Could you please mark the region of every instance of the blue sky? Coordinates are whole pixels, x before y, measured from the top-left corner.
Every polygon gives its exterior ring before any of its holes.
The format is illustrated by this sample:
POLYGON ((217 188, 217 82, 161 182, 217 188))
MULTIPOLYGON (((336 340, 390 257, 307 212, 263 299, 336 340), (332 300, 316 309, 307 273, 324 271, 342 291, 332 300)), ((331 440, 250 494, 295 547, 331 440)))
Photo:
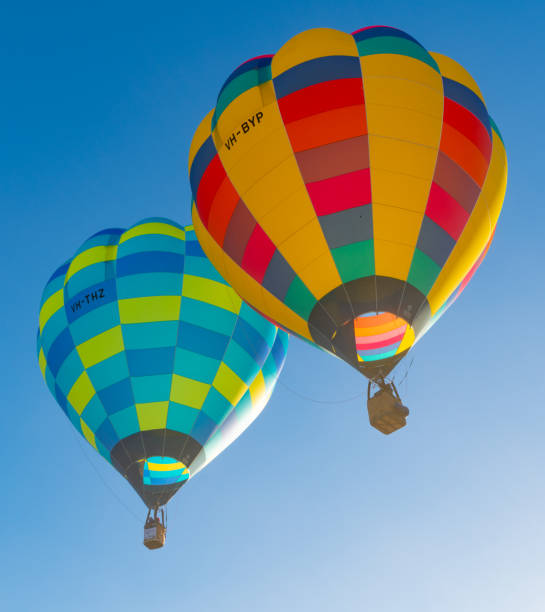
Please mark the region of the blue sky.
MULTIPOLYGON (((544 5, 540 2, 357 2, 316 0, 313 4, 280 0, 272 4, 245 2, 194 4, 176 2, 12 3, 1 10, 0 37, 2 67, 0 185, 3 225, 2 256, 2 379, 3 553, 0 557, 0 607, 8 612, 113 610, 286 611, 542 612, 545 532, 543 372, 541 346, 544 336, 541 308, 544 302, 543 109, 544 5), (39 297, 49 274, 91 234, 106 227, 128 226, 147 216, 165 216, 188 224, 190 197, 186 162, 191 135, 231 70, 247 58, 274 51, 293 34, 310 27, 327 26, 350 31, 374 23, 404 28, 428 48, 456 58, 472 72, 504 137, 509 157, 508 193, 492 250, 464 295, 413 351, 414 362, 400 390, 411 411, 408 428, 386 438, 369 427, 363 397, 366 381, 346 365, 298 341, 292 341, 284 373, 267 409, 249 431, 183 489, 170 505, 167 547, 151 554, 140 544, 145 508, 126 482, 74 433, 42 381, 34 353, 39 297)), ((398 367, 399 379, 411 361, 398 367)))

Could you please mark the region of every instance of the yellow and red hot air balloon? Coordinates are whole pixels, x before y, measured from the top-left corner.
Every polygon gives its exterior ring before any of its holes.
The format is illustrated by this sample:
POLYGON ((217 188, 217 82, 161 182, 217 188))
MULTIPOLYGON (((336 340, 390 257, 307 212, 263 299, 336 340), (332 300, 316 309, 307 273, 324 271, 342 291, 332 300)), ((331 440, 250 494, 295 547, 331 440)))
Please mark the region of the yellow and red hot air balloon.
POLYGON ((404 424, 403 410, 384 378, 464 288, 490 246, 505 194, 507 167, 504 145, 473 77, 453 59, 428 51, 407 33, 378 25, 349 34, 331 29, 312 29, 293 37, 275 55, 253 58, 235 70, 220 91, 215 108, 203 119, 194 136, 188 161, 194 201, 193 219, 197 236, 209 258, 242 297, 277 324, 339 356, 381 387, 390 404, 377 412, 393 411, 393 421, 385 424, 374 414, 375 424, 386 433, 404 424))

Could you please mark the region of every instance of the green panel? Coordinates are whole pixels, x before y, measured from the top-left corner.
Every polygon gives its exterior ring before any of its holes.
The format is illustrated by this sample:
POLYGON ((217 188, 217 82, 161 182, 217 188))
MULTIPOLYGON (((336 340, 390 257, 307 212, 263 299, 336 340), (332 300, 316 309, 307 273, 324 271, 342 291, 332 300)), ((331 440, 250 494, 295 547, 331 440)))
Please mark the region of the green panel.
POLYGON ((378 36, 369 39, 365 39, 357 43, 358 51, 360 56, 365 56, 379 54, 397 54, 412 57, 425 63, 440 73, 437 63, 425 49, 416 43, 406 39, 398 37, 382 36, 378 36))
POLYGON ((284 299, 284 303, 295 312, 304 319, 307 320, 312 310, 316 303, 316 299, 297 275, 292 282, 284 299))
POLYGON ((348 282, 352 280, 373 275, 375 273, 374 250, 374 243, 372 239, 366 241, 358 242, 333 249, 331 252, 340 275, 343 282, 348 282))
POLYGON ((230 82, 222 91, 218 99, 213 119, 212 128, 213 130, 217 121, 223 112, 231 102, 243 93, 253 87, 255 87, 271 79, 272 77, 270 65, 261 68, 250 70, 241 74, 230 82))
POLYGON ((414 254, 407 282, 409 283, 421 291, 424 295, 428 294, 441 270, 441 268, 429 257, 420 250, 416 248, 414 254))

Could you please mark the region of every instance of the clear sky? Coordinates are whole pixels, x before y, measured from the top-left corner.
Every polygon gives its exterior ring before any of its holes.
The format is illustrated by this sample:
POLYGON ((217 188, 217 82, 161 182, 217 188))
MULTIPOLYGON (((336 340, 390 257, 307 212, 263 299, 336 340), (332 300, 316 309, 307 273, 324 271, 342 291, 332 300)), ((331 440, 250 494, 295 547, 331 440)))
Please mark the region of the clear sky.
MULTIPOLYGON (((543 126, 545 5, 540 1, 373 1, 334 0, 255 2, 96 2, 10 2, 1 11, 0 202, 2 209, 1 379, 2 551, 0 555, 0 608, 8 612, 171 611, 540 612, 545 609, 544 380, 542 363, 544 284, 543 126), (141 543, 145 507, 125 481, 74 432, 42 381, 34 351, 40 293, 51 272, 77 249, 84 239, 104 227, 126 227, 147 216, 164 216, 189 224, 190 194, 186 155, 193 132, 231 70, 251 56, 274 52, 293 34, 310 27, 327 26, 350 31, 377 23, 404 28, 429 49, 457 58, 474 75, 505 140, 510 165, 507 196, 492 250, 464 295, 413 351, 414 363, 400 391, 411 410, 408 427, 386 438, 369 426, 364 402, 365 380, 347 365, 294 339, 278 387, 262 417, 230 448, 182 490, 169 506, 169 533, 165 549, 149 553, 141 543)), ((398 379, 405 373, 410 357, 398 369, 398 379)))

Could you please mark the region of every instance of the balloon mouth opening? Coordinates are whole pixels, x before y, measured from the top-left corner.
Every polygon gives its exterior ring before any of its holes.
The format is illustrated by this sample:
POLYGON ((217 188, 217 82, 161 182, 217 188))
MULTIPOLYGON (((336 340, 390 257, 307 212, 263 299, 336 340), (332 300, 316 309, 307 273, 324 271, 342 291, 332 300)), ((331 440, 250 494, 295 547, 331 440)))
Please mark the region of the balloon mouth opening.
POLYGON ((372 311, 357 316, 353 321, 355 345, 358 363, 364 363, 388 359, 405 351, 413 344, 415 336, 412 326, 403 318, 396 314, 385 311, 380 312, 372 311))
POLYGON ((184 463, 174 458, 154 456, 143 460, 142 473, 143 485, 148 486, 160 486, 180 484, 187 480, 190 475, 190 470, 184 463))

